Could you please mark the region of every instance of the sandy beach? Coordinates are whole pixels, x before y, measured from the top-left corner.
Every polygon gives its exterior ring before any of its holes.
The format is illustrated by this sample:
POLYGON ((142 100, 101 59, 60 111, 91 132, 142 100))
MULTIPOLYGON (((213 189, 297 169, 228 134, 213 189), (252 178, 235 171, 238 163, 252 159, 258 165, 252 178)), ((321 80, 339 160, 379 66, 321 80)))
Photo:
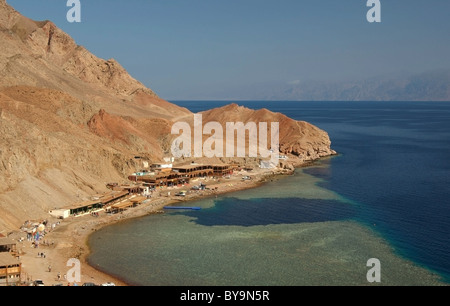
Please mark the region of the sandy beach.
POLYGON ((31 241, 27 241, 25 232, 16 232, 8 237, 18 241, 22 238, 23 242, 18 242, 17 247, 21 254, 20 259, 22 263, 22 281, 30 283, 35 280, 40 279, 47 286, 61 285, 66 286, 75 285, 67 281, 67 274, 73 266, 67 266, 69 259, 76 258, 81 262, 81 282, 75 284, 79 286, 85 283, 93 283, 97 285, 108 283, 113 283, 117 286, 128 286, 125 282, 113 276, 104 273, 89 265, 86 260, 89 255, 89 247, 87 242, 90 234, 105 226, 118 222, 152 214, 163 213, 163 206, 208 197, 213 197, 222 194, 256 187, 269 180, 275 179, 281 175, 292 173, 284 170, 275 171, 258 169, 251 172, 239 172, 227 178, 213 179, 215 178, 201 179, 181 188, 164 189, 157 193, 149 200, 137 207, 129 209, 119 214, 110 215, 103 211, 96 216, 87 215, 79 217, 72 217, 62 220, 49 217, 47 222, 55 225, 54 229, 49 231, 41 241, 38 248, 34 248, 31 241), (194 185, 198 185, 201 181, 209 187, 204 191, 191 191, 184 197, 178 197, 174 194, 179 190, 185 190, 194 185), (244 180, 245 175, 252 179, 244 180))

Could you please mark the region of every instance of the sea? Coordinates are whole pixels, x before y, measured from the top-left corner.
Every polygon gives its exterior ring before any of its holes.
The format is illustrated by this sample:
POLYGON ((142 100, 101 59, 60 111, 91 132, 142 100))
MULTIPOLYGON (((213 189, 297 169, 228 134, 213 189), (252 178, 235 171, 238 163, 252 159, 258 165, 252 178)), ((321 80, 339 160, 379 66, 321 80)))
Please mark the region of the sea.
MULTIPOLYGON (((328 102, 246 101, 237 103, 253 109, 266 108, 298 120, 307 121, 328 132, 337 155, 319 160, 305 168, 297 169, 295 174, 271 181, 257 188, 196 201, 189 204, 203 208, 198 211, 168 211, 164 214, 152 215, 126 221, 103 228, 89 237, 90 252, 89 263, 98 269, 120 278, 132 285, 157 286, 314 286, 380 285, 395 286, 424 285, 450 285, 450 102, 328 102), (373 273, 379 273, 379 282, 372 282, 373 273), (376 259, 378 264, 372 266, 370 259, 376 259)), ((173 101, 177 104, 196 112, 226 105, 230 101, 173 101)))

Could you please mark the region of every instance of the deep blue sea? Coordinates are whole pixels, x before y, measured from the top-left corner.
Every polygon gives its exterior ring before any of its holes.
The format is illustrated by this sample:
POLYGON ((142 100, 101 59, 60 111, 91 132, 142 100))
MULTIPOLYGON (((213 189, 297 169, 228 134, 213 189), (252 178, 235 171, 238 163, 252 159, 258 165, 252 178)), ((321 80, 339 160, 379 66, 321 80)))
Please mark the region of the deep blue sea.
MULTIPOLYGON (((258 190, 245 191, 198 203, 204 210, 175 212, 157 216, 151 216, 108 227, 94 234, 90 240, 92 251, 90 263, 98 268, 121 277, 132 283, 150 285, 178 285, 188 284, 211 285, 235 284, 254 285, 364 284, 365 257, 385 258, 385 280, 397 285, 409 284, 410 280, 422 272, 407 272, 411 264, 420 269, 437 273, 445 283, 450 283, 450 102, 266 102, 248 101, 237 103, 253 109, 266 108, 275 112, 280 112, 294 119, 307 121, 328 132, 332 141, 332 147, 340 155, 322 160, 310 167, 297 171, 296 175, 270 183, 258 190), (130 256, 141 263, 139 268, 125 267, 130 260, 130 256), (110 242, 114 241, 116 256, 112 260, 110 242), (140 241, 142 246, 134 247, 130 241, 140 241), (150 268, 142 270, 142 263, 150 268), (236 271, 247 271, 238 275, 236 271)), ((196 112, 226 105, 230 102, 208 101, 173 101, 177 104, 196 112)), ((429 284, 427 275, 413 284, 429 284)))

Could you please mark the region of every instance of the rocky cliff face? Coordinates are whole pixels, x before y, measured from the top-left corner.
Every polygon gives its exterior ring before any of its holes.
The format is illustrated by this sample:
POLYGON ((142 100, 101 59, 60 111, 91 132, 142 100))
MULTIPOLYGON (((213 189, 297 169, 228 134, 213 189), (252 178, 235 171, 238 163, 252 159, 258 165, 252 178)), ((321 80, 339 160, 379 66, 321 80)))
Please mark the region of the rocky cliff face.
MULTIPOLYGON (((169 133, 174 122, 189 121, 193 114, 186 109, 179 107, 160 98, 151 90, 135 79, 114 59, 104 60, 96 57, 49 21, 37 22, 24 17, 7 4, 5 0, 0 0, 0 213, 0 230, 18 228, 25 220, 46 218, 49 210, 69 205, 87 199, 94 194, 105 191, 105 184, 109 182, 126 182, 128 175, 143 166, 134 157, 138 155, 152 161, 160 161, 162 157, 170 156, 170 145, 174 136, 169 133)), ((224 122, 235 121, 279 121, 281 129, 280 141, 282 152, 295 154, 303 161, 331 154, 330 141, 326 133, 304 122, 297 122, 280 114, 274 114, 266 110, 255 111, 231 105, 227 107, 204 113, 204 120, 224 122)))
MULTIPOLYGON (((296 121, 280 113, 274 113, 266 109, 254 110, 243 107, 236 104, 231 104, 224 107, 203 112, 203 121, 208 122, 215 121, 221 123, 225 127, 227 122, 255 122, 258 126, 260 122, 268 122, 268 129, 270 129, 270 122, 279 122, 279 133, 280 153, 293 155, 296 159, 295 163, 300 164, 307 161, 315 160, 322 157, 337 154, 331 148, 331 142, 326 132, 306 122, 302 122, 296 121)), ((270 137, 270 130, 268 133, 270 137)))
POLYGON ((22 85, 49 88, 66 92, 76 98, 93 103, 99 108, 103 108, 109 112, 120 115, 125 114, 144 117, 174 117, 188 114, 188 111, 161 99, 151 90, 135 79, 114 59, 104 60, 97 57, 81 46, 77 45, 71 37, 49 21, 36 22, 21 15, 3 1, 0 5, 0 38, 2 42, 0 46, 0 86, 11 86, 22 85))

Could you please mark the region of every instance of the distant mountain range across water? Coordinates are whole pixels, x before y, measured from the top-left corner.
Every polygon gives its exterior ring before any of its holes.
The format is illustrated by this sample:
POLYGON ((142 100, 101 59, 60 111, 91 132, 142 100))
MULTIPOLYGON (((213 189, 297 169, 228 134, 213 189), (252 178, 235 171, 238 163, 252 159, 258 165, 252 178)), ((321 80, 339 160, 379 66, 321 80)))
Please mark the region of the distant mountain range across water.
POLYGON ((285 100, 292 101, 450 101, 450 69, 442 69, 416 74, 401 73, 355 80, 321 81, 311 81, 273 82, 261 83, 248 86, 242 86, 238 88, 225 88, 220 92, 209 92, 206 90, 200 96, 192 97, 196 99, 229 100, 277 100, 281 101, 285 100))

